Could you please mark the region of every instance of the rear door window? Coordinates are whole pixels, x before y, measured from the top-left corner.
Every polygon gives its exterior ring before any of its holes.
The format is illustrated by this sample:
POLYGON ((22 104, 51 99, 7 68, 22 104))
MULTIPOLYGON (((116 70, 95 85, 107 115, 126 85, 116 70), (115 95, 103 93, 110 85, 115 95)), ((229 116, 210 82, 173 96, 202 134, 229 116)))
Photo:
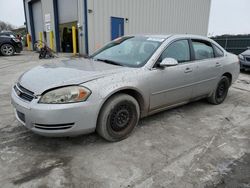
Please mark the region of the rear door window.
POLYGON ((200 60, 214 58, 214 53, 213 48, 210 42, 206 41, 198 40, 192 40, 193 49, 194 49, 195 58, 196 60, 200 60))
POLYGON ((214 52, 215 57, 223 57, 224 55, 224 53, 220 48, 213 44, 214 52))

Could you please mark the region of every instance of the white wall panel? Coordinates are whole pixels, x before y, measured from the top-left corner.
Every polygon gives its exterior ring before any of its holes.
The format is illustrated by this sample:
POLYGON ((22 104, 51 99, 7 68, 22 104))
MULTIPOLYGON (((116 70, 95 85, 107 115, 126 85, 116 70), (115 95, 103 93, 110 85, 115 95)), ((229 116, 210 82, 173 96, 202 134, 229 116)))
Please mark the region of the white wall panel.
MULTIPOLYGON (((128 18, 129 22, 124 24, 124 29, 125 35, 134 34, 160 34, 183 33, 207 35, 211 0, 87 0, 88 10, 93 10, 88 13, 88 39, 90 53, 104 44, 110 41, 111 37, 111 16, 117 17, 128 18)), ((59 23, 65 23, 73 21, 78 21, 80 27, 80 31, 81 36, 79 38, 80 48, 81 53, 84 46, 80 44, 84 42, 84 27, 81 28, 83 26, 84 18, 83 0, 58 0, 59 23)), ((50 13, 51 15, 51 25, 53 31, 54 29, 54 16, 52 0, 41 0, 42 4, 42 15, 50 13)), ((31 0, 25 0, 25 5, 26 9, 28 29, 30 33, 30 25, 28 8, 27 3, 31 0)))
POLYGON ((204 35, 207 35, 211 0, 88 0, 88 8, 94 11, 88 14, 89 42, 89 48, 91 53, 98 48, 111 39, 110 16, 128 18, 129 22, 124 25, 125 35, 132 34, 150 33, 155 34, 184 33, 204 35))

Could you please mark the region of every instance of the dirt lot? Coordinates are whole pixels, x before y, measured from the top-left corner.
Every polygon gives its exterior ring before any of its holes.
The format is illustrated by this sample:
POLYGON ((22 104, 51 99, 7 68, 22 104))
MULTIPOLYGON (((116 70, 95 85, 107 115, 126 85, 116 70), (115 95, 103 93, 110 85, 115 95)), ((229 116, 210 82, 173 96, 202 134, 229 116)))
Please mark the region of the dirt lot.
MULTIPOLYGON (((241 187, 250 188, 250 182, 250 73, 242 73, 236 83, 231 87, 228 97, 224 103, 218 106, 210 105, 204 100, 189 104, 175 109, 169 110, 141 120, 133 135, 126 140, 116 143, 108 143, 95 134, 73 138, 49 138, 38 136, 29 131, 15 120, 13 109, 10 103, 10 91, 13 84, 21 73, 39 64, 48 63, 53 60, 38 60, 36 53, 25 53, 11 57, 0 57, 0 177, 1 187, 115 187, 174 187, 178 188, 205 187, 241 187)), ((64 57, 55 60, 65 59, 64 57)))

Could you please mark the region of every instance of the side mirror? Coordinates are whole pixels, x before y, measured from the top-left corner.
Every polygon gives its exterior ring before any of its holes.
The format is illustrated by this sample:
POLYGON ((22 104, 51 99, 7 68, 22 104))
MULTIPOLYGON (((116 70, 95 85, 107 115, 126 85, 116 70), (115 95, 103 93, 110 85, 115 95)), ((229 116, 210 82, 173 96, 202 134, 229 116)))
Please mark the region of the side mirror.
POLYGON ((160 64, 159 63, 160 67, 174 66, 178 65, 178 61, 172 58, 165 58, 165 60, 164 58, 160 64))

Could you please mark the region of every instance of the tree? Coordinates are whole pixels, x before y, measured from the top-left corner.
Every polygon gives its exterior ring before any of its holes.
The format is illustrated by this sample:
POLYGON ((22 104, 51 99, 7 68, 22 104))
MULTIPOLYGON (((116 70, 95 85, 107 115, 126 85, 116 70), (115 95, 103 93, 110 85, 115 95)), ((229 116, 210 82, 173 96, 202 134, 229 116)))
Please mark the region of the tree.
POLYGON ((4 22, 0 20, 0 32, 3 31, 9 31, 15 28, 16 27, 8 23, 4 22))

